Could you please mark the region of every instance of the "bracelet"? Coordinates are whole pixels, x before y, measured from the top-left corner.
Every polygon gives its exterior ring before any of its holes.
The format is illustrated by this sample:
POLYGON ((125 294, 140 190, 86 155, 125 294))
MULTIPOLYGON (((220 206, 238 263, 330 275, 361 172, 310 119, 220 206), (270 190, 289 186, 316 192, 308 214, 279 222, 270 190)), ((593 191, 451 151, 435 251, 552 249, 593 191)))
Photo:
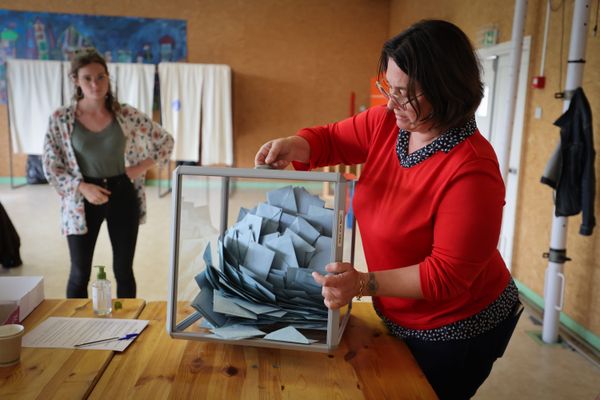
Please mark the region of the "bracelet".
POLYGON ((356 295, 356 299, 360 301, 364 293, 365 286, 365 282, 362 278, 362 275, 359 275, 359 291, 357 297, 356 295))

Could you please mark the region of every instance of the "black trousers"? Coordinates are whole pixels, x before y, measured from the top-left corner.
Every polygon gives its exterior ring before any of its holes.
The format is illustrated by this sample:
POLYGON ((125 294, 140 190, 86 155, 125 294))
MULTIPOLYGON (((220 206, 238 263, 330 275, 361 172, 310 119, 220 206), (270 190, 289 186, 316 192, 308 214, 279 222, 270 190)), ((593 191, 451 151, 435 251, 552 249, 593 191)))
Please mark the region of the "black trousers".
POLYGON ((409 338, 404 339, 406 343, 440 400, 453 399, 469 399, 474 395, 479 387, 489 375, 495 360, 503 355, 523 309, 521 304, 517 303, 510 315, 495 328, 471 339, 435 342, 409 338))
POLYGON ((123 175, 109 178, 84 178, 85 182, 92 183, 110 190, 111 194, 107 203, 100 205, 94 205, 85 200, 85 214, 88 231, 85 235, 68 235, 67 238, 71 261, 71 268, 67 288, 67 298, 88 298, 88 293, 87 289, 90 278, 94 251, 100 228, 104 220, 106 221, 113 252, 113 270, 117 285, 117 298, 136 298, 136 284, 133 272, 133 262, 139 226, 139 205, 136 193, 132 183, 124 173, 123 175))

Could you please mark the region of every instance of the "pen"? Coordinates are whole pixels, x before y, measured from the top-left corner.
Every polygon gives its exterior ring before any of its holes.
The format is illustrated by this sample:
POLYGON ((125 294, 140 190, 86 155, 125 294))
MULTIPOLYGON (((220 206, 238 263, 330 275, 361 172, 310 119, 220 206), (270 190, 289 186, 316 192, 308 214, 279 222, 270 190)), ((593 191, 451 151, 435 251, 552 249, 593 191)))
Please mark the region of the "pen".
POLYGON ((120 336, 109 338, 93 341, 76 344, 75 343, 74 347, 79 347, 84 346, 101 343, 112 341, 121 340, 127 340, 132 339, 138 336, 140 334, 138 333, 131 333, 121 337, 120 336))

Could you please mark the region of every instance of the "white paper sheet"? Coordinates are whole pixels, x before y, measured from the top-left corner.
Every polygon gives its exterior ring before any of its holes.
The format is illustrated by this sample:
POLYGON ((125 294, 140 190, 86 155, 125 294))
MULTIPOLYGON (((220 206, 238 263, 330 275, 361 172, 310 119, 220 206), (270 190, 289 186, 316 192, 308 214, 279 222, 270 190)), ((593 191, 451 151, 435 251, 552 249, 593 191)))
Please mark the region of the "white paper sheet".
POLYGON ((128 334, 139 333, 147 326, 149 320, 124 319, 90 318, 49 317, 34 329, 23 336, 22 347, 51 348, 72 348, 91 350, 101 350, 124 351, 133 340, 118 340, 80 347, 74 347, 78 344, 115 337, 122 337, 128 334))

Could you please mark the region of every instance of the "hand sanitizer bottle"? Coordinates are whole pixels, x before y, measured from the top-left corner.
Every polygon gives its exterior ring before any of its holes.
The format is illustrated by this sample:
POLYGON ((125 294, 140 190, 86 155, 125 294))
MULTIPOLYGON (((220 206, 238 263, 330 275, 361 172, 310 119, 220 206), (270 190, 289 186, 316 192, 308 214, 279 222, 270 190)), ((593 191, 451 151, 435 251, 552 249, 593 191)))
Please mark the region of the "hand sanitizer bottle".
POLYGON ((111 282, 106 279, 106 274, 104 270, 105 266, 96 266, 99 270, 97 276, 97 280, 92 283, 92 293, 93 309, 95 314, 101 316, 110 315, 112 311, 111 282))

